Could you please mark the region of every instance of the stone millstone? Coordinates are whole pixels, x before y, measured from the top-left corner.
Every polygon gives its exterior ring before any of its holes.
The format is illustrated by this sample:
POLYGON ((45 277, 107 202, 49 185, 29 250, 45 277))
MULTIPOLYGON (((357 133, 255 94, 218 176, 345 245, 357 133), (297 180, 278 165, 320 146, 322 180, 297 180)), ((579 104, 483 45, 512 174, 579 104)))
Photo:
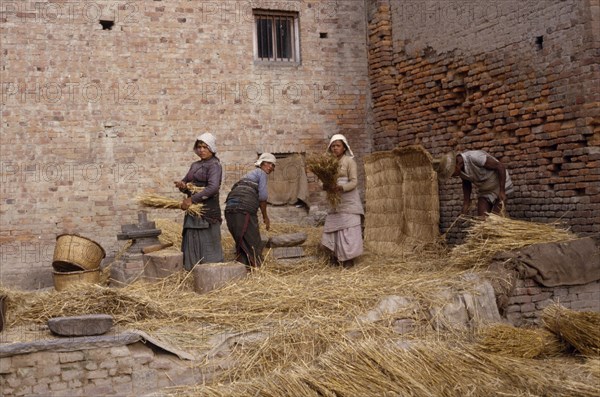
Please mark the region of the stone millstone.
POLYGON ((267 243, 267 247, 273 248, 280 247, 291 247, 298 246, 304 243, 307 239, 307 233, 299 232, 301 233, 284 234, 271 237, 267 243))
POLYGON ((113 316, 102 314, 93 314, 91 315, 87 315, 63 317, 56 317, 48 320, 48 327, 53 333, 62 336, 91 336, 104 334, 113 326, 113 316))

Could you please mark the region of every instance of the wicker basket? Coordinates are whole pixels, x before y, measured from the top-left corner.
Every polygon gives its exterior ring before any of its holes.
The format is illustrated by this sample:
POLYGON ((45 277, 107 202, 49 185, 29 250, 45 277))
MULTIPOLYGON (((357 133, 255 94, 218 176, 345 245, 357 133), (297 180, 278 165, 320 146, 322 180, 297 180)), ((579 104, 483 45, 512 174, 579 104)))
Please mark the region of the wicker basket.
POLYGON ((73 285, 82 283, 93 284, 99 284, 101 277, 101 272, 99 268, 96 269, 80 271, 68 272, 64 272, 54 271, 53 274, 54 286, 57 291, 61 291, 73 285))
POLYGON ((78 235, 70 234, 61 234, 57 238, 52 265, 55 270, 63 272, 68 272, 84 270, 93 270, 98 268, 102 260, 106 255, 104 249, 97 243, 87 238, 78 235))

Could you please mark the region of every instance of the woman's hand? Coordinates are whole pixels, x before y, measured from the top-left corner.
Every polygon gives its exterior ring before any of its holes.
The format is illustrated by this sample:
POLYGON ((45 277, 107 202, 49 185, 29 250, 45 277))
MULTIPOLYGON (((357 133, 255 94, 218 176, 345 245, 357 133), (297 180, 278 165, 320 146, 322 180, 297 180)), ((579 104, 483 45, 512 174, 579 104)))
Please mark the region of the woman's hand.
POLYGON ((182 181, 174 181, 175 186, 180 189, 184 189, 186 188, 186 184, 182 181))
POLYGON ((270 230, 270 220, 268 216, 264 216, 263 219, 265 226, 265 227, 267 231, 270 230))
POLYGON ((192 205, 192 201, 191 197, 187 197, 189 198, 184 199, 181 204, 180 207, 182 210, 186 210, 192 205))

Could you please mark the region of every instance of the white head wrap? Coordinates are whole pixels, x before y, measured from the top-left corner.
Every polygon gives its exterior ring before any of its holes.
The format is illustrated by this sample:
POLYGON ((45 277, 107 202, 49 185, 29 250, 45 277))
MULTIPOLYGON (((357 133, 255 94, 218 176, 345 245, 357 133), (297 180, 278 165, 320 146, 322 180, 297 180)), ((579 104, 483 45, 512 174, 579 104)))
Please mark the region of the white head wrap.
POLYGON ((205 143, 213 154, 217 153, 216 140, 216 139, 212 134, 207 132, 200 135, 196 138, 197 141, 201 141, 205 143))
POLYGON ((329 152, 331 151, 330 148, 333 142, 338 140, 342 141, 345 145, 347 149, 346 154, 347 154, 351 157, 355 157, 349 145, 345 136, 341 134, 336 134, 331 137, 327 150, 329 152))
POLYGON ((262 163, 263 162, 270 162, 274 164, 276 163, 276 159, 274 155, 270 153, 262 153, 259 157, 257 161, 255 162, 255 166, 259 168, 262 163))

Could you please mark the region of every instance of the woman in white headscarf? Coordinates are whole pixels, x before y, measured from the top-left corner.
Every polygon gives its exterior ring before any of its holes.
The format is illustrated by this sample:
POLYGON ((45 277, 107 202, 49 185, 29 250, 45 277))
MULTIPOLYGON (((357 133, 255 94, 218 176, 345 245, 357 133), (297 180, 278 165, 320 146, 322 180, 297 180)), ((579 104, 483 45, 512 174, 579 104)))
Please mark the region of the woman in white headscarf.
POLYGON ((223 262, 223 256, 220 226, 222 222, 221 211, 219 201, 219 193, 222 175, 222 166, 216 155, 217 150, 215 137, 209 133, 205 133, 197 137, 193 150, 200 159, 192 164, 186 176, 180 181, 175 181, 175 186, 188 196, 181 202, 181 209, 186 210, 190 205, 199 203, 203 204, 203 214, 198 217, 186 214, 184 220, 181 250, 184 256, 184 268, 189 271, 198 263, 208 263, 223 262), (187 188, 187 183, 191 183, 195 186, 204 188, 194 193, 187 188))
POLYGON ((255 163, 256 168, 245 175, 238 182, 234 184, 226 200, 225 216, 228 228, 235 242, 236 250, 236 260, 244 264, 248 267, 257 267, 261 265, 263 260, 262 253, 263 244, 260 234, 257 214, 260 207, 266 229, 270 229, 270 222, 267 212, 268 189, 267 185, 268 181, 267 176, 275 169, 276 157, 270 153, 263 153, 255 163))
POLYGON ((362 229, 361 224, 364 213, 357 186, 358 181, 357 166, 353 153, 344 135, 336 134, 330 140, 327 151, 337 158, 340 164, 337 183, 335 189, 340 193, 341 201, 335 208, 330 208, 325 223, 321 243, 332 252, 335 261, 346 267, 352 266, 355 259, 363 253, 362 229))

